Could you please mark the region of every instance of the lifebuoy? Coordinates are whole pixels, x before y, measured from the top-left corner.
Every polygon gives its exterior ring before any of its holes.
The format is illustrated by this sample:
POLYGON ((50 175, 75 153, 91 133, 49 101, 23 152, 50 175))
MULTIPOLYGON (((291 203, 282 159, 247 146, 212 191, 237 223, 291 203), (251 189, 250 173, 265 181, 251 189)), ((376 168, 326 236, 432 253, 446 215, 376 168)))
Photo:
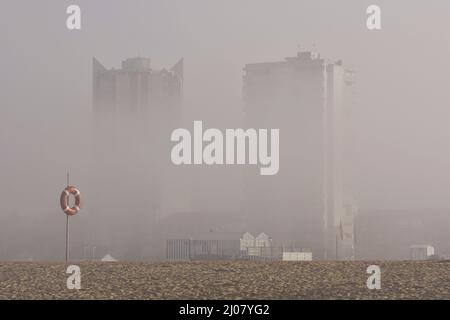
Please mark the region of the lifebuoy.
POLYGON ((81 196, 79 191, 76 187, 72 186, 67 186, 62 192, 60 197, 60 201, 61 207, 64 212, 65 213, 70 216, 75 215, 80 210, 81 206, 81 196), (69 198, 70 194, 74 195, 75 199, 75 203, 73 207, 69 207, 69 198))

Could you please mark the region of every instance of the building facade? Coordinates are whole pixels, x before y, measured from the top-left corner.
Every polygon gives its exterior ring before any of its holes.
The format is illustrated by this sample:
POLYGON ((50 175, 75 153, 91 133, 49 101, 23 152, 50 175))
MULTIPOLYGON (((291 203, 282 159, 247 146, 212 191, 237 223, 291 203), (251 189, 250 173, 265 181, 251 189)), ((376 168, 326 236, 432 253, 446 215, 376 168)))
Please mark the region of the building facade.
MULTIPOLYGON (((246 127, 280 129, 280 170, 276 176, 259 176, 247 169, 245 176, 246 186, 246 198, 244 202, 244 210, 249 219, 255 219, 261 224, 260 228, 267 230, 275 237, 287 242, 296 242, 299 246, 311 248, 314 257, 321 259, 344 258, 339 255, 342 242, 338 234, 341 218, 345 215, 346 203, 343 158, 344 116, 349 97, 350 88, 353 83, 352 73, 345 69, 341 61, 331 63, 311 52, 299 52, 297 56, 287 58, 283 61, 248 64, 244 67, 243 87, 246 127)), ((347 253, 348 258, 355 255, 347 253)))
POLYGON ((96 195, 89 200, 93 225, 99 226, 93 239, 87 245, 93 244, 99 246, 107 244, 113 249, 119 259, 153 259, 152 246, 148 245, 153 239, 158 218, 173 211, 171 197, 175 192, 176 184, 170 182, 170 161, 167 157, 170 153, 170 132, 180 124, 183 83, 183 59, 170 68, 153 69, 150 59, 137 57, 124 60, 120 69, 108 69, 97 60, 93 58, 93 106, 92 173, 90 194, 96 195))

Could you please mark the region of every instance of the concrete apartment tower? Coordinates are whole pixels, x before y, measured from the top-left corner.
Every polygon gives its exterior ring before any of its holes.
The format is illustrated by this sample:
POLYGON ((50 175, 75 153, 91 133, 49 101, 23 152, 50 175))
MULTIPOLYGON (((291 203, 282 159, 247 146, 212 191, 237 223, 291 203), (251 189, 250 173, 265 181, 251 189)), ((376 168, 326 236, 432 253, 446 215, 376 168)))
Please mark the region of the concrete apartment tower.
POLYGON ((309 52, 299 52, 297 56, 287 58, 283 61, 247 64, 244 69, 243 86, 245 109, 246 127, 280 129, 280 169, 278 174, 273 176, 261 176, 250 170, 245 171, 246 195, 244 202, 244 211, 248 219, 252 219, 275 238, 280 240, 289 247, 295 246, 297 250, 308 248, 312 250, 313 259, 354 259, 353 217, 356 208, 347 202, 344 174, 344 123, 345 109, 348 105, 353 82, 352 73, 346 70, 341 62, 329 63, 316 54, 309 52))
POLYGON ((169 69, 156 69, 151 66, 150 59, 137 57, 128 59, 122 62, 121 69, 107 69, 97 59, 93 58, 93 156, 92 193, 96 195, 91 199, 95 224, 103 227, 94 241, 108 244, 116 251, 111 254, 120 259, 151 259, 155 256, 152 247, 155 223, 158 218, 170 210, 171 201, 170 197, 175 191, 170 189, 176 185, 170 182, 170 132, 179 125, 181 114, 181 103, 183 87, 183 59, 169 69), (125 242, 129 247, 124 247, 125 242))

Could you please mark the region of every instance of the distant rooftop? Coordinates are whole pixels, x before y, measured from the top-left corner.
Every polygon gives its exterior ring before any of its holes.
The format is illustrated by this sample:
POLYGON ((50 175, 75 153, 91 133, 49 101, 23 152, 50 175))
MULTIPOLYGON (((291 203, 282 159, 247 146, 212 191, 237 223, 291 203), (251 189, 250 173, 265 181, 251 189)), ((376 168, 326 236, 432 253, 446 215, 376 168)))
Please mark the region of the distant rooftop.
POLYGON ((141 72, 145 73, 150 72, 154 74, 164 74, 168 72, 174 73, 179 76, 182 81, 183 77, 184 62, 182 58, 169 69, 163 68, 157 69, 151 68, 151 58, 139 57, 128 58, 122 61, 121 69, 108 69, 102 64, 93 56, 93 71, 94 77, 98 75, 104 74, 119 73, 126 72, 124 73, 133 72, 141 72))
POLYGON ((151 60, 148 58, 137 57, 133 58, 129 58, 123 61, 122 62, 122 69, 128 71, 149 71, 151 67, 150 68, 150 64, 151 60))
POLYGON ((321 58, 319 54, 309 51, 304 51, 302 52, 298 52, 296 56, 292 57, 286 57, 284 61, 269 62, 255 63, 246 64, 245 70, 253 70, 264 69, 270 67, 282 67, 286 65, 286 64, 302 62, 311 62, 323 64, 325 60, 321 58))

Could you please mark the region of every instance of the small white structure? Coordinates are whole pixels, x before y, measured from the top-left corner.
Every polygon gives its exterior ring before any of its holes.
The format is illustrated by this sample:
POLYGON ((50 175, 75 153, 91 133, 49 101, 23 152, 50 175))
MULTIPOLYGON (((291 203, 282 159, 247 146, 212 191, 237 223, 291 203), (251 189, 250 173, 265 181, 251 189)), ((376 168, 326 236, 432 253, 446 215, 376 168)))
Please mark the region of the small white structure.
POLYGON ((272 246, 272 242, 270 238, 264 233, 260 233, 255 239, 255 247, 270 247, 272 246))
POLYGON ((272 256, 273 253, 272 240, 268 235, 264 233, 260 233, 256 238, 248 232, 245 232, 240 240, 240 246, 241 254, 248 256, 258 257, 265 256, 272 256))
POLYGON ((101 262, 116 262, 119 260, 117 260, 110 255, 111 254, 106 254, 101 260, 101 262))
POLYGON ((283 252, 282 256, 282 260, 285 261, 312 261, 312 252, 283 252))
POLYGON ((261 248, 259 247, 248 247, 247 250, 247 255, 250 256, 261 256, 261 248))
POLYGON ((255 237, 251 234, 248 232, 246 232, 242 237, 240 240, 240 249, 241 251, 245 251, 250 247, 254 247, 255 239, 255 237))
POLYGON ((410 254, 411 260, 416 260, 414 261, 421 260, 426 260, 431 256, 435 254, 435 250, 433 246, 429 245, 413 245, 411 246, 410 247, 410 254))
MULTIPOLYGON (((240 250, 243 251, 249 251, 256 252, 256 251, 260 252, 259 248, 264 247, 272 247, 272 240, 269 236, 264 233, 260 233, 257 237, 255 237, 247 231, 246 234, 245 232, 240 240, 240 250)), ((254 254, 252 255, 256 255, 258 254, 254 254)))

